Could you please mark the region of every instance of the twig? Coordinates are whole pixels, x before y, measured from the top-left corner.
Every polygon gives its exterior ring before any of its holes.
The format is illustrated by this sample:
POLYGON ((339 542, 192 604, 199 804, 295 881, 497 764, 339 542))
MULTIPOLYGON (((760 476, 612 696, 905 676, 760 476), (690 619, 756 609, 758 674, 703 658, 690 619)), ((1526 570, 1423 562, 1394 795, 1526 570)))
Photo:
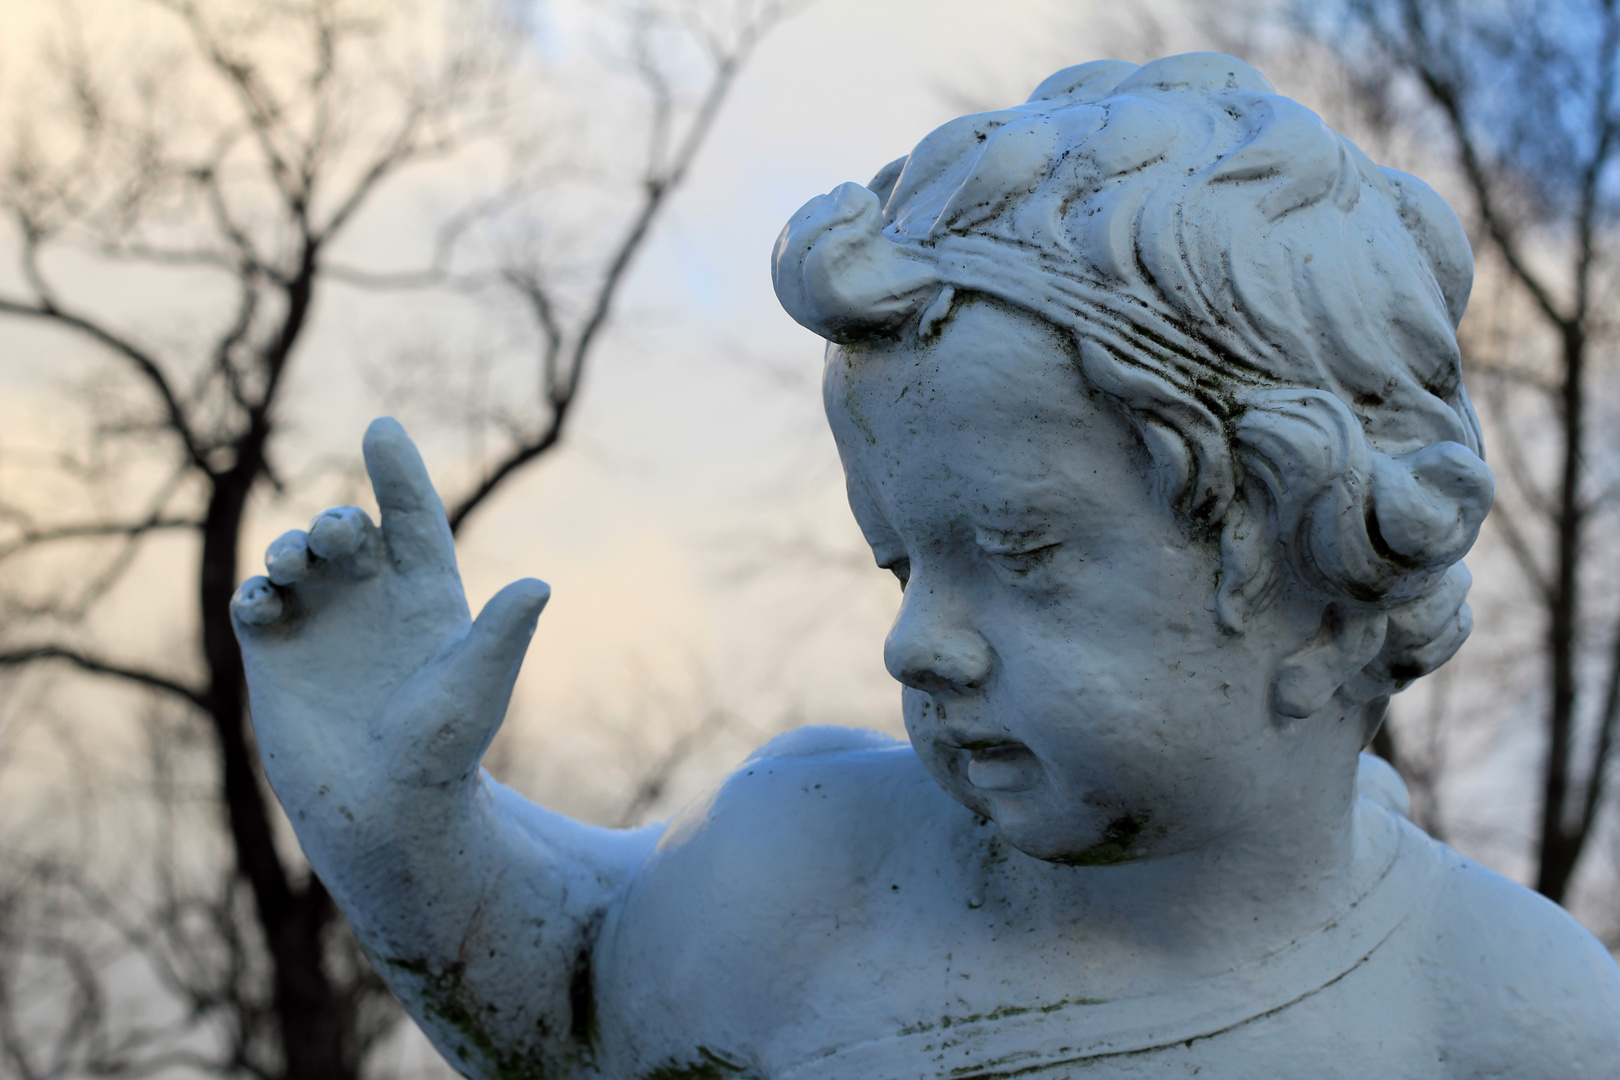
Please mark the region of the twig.
POLYGON ((203 691, 161 674, 97 657, 69 646, 50 644, 0 651, 0 667, 19 667, 50 661, 65 662, 90 673, 116 678, 174 695, 201 709, 207 709, 208 705, 203 691))

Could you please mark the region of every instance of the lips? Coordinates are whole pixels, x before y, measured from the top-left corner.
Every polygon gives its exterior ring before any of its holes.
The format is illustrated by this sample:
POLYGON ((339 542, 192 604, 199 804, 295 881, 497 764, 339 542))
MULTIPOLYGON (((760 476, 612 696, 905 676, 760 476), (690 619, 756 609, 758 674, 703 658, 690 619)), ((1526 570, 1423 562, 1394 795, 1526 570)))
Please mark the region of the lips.
POLYGON ((1040 767, 1033 753, 1021 743, 1009 742, 988 746, 977 746, 968 748, 970 755, 966 776, 974 787, 985 791, 1006 792, 1021 792, 1033 787, 1040 778, 1040 767))

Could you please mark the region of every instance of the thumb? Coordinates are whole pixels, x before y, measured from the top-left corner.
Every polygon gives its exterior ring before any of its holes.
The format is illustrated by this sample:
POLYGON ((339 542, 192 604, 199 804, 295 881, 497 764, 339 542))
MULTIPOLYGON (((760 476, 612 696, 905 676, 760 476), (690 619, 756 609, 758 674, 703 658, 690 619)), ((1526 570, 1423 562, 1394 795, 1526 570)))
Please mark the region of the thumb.
POLYGON ((550 596, 549 585, 531 577, 506 586, 488 602, 464 637, 436 665, 431 687, 420 686, 404 718, 413 742, 406 759, 398 763, 408 777, 422 784, 439 784, 472 774, 503 721, 520 667, 540 614, 550 596))
POLYGON ((444 678, 446 688, 475 709, 486 702, 503 713, 540 615, 550 596, 550 586, 539 579, 527 578, 508 585, 488 601, 462 641, 455 646, 448 657, 444 678))

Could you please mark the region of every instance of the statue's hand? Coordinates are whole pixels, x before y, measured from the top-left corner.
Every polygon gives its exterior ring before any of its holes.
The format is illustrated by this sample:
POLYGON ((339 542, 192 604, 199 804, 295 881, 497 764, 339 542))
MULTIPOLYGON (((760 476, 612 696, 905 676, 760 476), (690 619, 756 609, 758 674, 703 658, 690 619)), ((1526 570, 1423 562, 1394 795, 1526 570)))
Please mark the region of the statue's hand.
POLYGON ((322 512, 307 531, 290 531, 269 546, 266 556, 267 575, 243 582, 232 603, 233 618, 247 671, 255 730, 268 777, 296 823, 396 812, 401 805, 421 805, 421 789, 466 790, 505 712, 526 646, 550 588, 531 578, 510 585, 490 601, 475 624, 470 620, 445 512, 416 449, 399 423, 387 418, 373 422, 364 439, 365 459, 381 515, 380 529, 357 507, 340 507, 322 512))

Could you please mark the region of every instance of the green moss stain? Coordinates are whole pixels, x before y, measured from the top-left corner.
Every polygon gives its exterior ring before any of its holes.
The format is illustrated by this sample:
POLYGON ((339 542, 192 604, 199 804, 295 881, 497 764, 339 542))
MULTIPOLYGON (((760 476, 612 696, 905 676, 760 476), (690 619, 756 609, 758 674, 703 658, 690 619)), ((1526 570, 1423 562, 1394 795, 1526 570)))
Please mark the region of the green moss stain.
POLYGON ((747 1077, 746 1067, 729 1057, 704 1046, 698 1046, 696 1059, 684 1062, 672 1060, 644 1074, 640 1080, 724 1080, 747 1077))
POLYGON ((1107 1004, 1108 999, 1075 997, 1037 1006, 1019 1006, 1007 1005, 983 1012, 959 1016, 944 1015, 936 1022, 924 1022, 902 1028, 899 1032, 901 1036, 920 1034, 936 1030, 945 1030, 962 1025, 989 1022, 1032 1014, 1051 1014, 1070 1007, 1107 1004))
POLYGON ((1113 819, 1106 827, 1102 841, 1089 849, 1054 860, 1068 865, 1081 866, 1095 866, 1112 865, 1135 858, 1133 848, 1148 828, 1149 818, 1145 815, 1124 814, 1113 819))
POLYGON ((381 958, 384 965, 396 972, 409 976, 414 984, 426 1016, 457 1037, 462 1044, 461 1055, 475 1061, 481 1073, 495 1080, 546 1080, 557 1075, 540 1051, 533 1049, 513 1050, 504 1048, 490 1035, 487 1022, 498 1010, 498 1006, 483 1002, 465 983, 465 963, 453 963, 439 970, 422 958, 381 958))

